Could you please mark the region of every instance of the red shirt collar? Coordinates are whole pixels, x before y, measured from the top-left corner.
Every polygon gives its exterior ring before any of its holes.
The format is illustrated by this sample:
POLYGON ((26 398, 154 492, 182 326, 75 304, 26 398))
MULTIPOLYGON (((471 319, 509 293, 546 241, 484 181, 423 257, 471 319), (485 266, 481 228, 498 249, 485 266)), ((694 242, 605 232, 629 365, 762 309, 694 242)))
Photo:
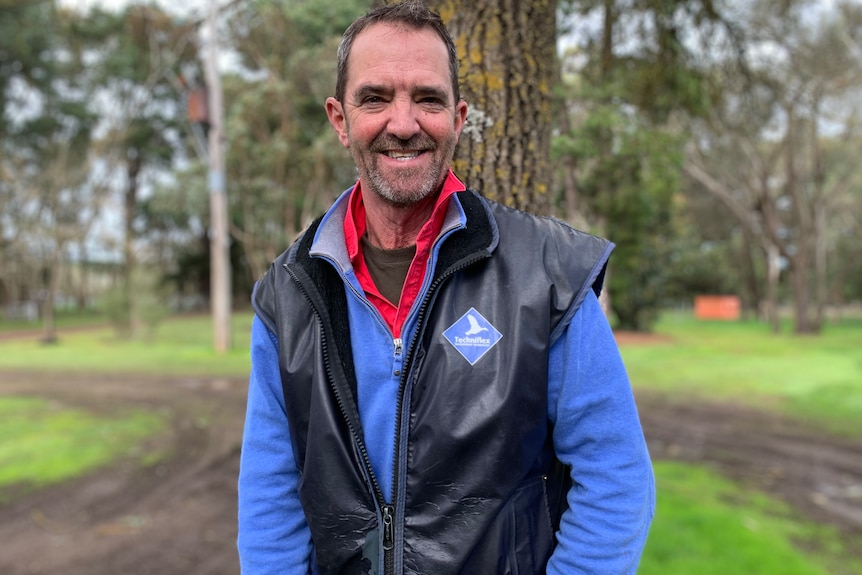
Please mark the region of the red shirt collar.
MULTIPOLYGON (((348 209, 344 222, 344 236, 349 258, 353 264, 361 252, 359 239, 366 233, 366 215, 360 182, 357 181, 349 197, 348 209)), ((431 217, 421 229, 417 237, 417 254, 423 242, 432 242, 437 237, 444 221, 449 199, 454 193, 465 191, 466 187, 450 169, 435 203, 431 217)))

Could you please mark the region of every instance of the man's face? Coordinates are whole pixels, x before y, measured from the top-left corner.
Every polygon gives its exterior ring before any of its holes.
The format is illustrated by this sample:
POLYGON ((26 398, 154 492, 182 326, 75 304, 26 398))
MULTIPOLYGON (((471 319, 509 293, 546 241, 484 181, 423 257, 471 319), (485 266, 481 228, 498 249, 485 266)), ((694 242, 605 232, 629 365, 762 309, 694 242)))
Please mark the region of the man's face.
POLYGON ((430 29, 417 30, 386 24, 376 24, 361 32, 355 39, 349 56, 346 88, 343 103, 330 97, 326 103, 328 116, 342 143, 349 149, 358 169, 362 186, 395 206, 412 205, 437 192, 445 178, 466 117, 467 103, 454 101, 447 52, 444 42, 430 29))

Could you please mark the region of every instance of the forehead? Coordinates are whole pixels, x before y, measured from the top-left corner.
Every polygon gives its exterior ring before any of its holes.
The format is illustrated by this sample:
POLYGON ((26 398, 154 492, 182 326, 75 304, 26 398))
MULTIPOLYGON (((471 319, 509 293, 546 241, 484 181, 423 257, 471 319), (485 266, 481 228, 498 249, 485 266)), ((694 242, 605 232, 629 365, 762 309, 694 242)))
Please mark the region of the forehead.
POLYGON ((435 31, 429 28, 416 29, 401 25, 377 23, 360 32, 355 39, 349 55, 347 89, 348 93, 357 86, 370 83, 393 84, 415 83, 445 87, 450 84, 449 55, 445 44, 435 31))

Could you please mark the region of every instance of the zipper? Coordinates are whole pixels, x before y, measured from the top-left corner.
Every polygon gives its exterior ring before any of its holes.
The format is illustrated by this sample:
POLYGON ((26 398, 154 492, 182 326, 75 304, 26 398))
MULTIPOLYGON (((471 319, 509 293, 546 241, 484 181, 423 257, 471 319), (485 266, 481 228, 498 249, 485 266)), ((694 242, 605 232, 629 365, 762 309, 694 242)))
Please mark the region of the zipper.
MULTIPOLYGON (((330 367, 326 330, 324 328, 321 332, 321 351, 329 385, 333 393, 343 419, 347 425, 351 435, 364 463, 366 474, 372 489, 373 493, 383 517, 383 535, 384 561, 387 562, 386 558, 392 554, 391 550, 394 548, 394 522, 395 510, 394 506, 387 504, 379 484, 375 476, 364 440, 348 413, 342 394, 336 383, 330 367)), ((296 273, 285 265, 283 266, 311 305, 322 326, 326 327, 314 300, 296 273)), ((392 567, 388 566, 386 572, 392 573, 392 567)), ((392 562, 390 557, 388 562, 392 562)))
MULTIPOLYGON (((457 272, 491 255, 483 254, 462 261, 439 276, 430 284, 427 291, 417 312, 417 326, 407 350, 402 367, 396 406, 397 406, 395 429, 395 462, 393 468, 393 476, 392 489, 396 502, 401 499, 399 477, 401 442, 401 429, 408 374, 412 367, 412 361, 416 345, 424 328, 423 321, 434 295, 436 291, 443 282, 457 272)), ((394 575, 394 546, 387 550, 386 543, 386 530, 384 530, 384 575, 394 575)), ((391 512, 394 518, 392 531, 394 537, 394 522, 399 520, 395 514, 396 510, 395 506, 386 506, 387 510, 391 512)), ((395 340, 396 353, 400 353, 403 343, 400 337, 395 340)), ((384 527, 386 527, 384 514, 384 527)))
MULTIPOLYGON (((395 570, 395 532, 396 508, 394 504, 387 503, 384 495, 376 479, 363 439, 359 444, 367 470, 368 475, 373 486, 377 503, 381 513, 383 560, 384 565, 383 574, 388 575, 394 574, 395 570)), ((381 323, 385 324, 380 312, 347 281, 344 281, 347 286, 373 313, 381 323)), ((393 357, 397 358, 403 351, 403 341, 401 337, 393 339, 393 357)), ((401 371, 394 374, 402 378, 399 383, 399 390, 402 385, 404 370, 402 365, 401 371)), ((344 416, 344 410, 342 406, 340 396, 336 390, 336 399, 344 416)), ((358 433, 353 433, 352 427, 348 424, 356 442, 358 433)), ((399 417, 396 415, 396 430, 397 430, 399 417)), ((325 349, 326 343, 324 339, 321 346, 325 349)), ((334 385, 330 376, 330 384, 334 390, 334 385)), ((393 493, 398 493, 394 490, 397 484, 393 483, 393 493)), ((397 431, 396 432, 396 459, 397 455, 397 431)), ((337 268, 335 262, 330 262, 337 268)), ((401 405, 399 400, 395 405, 401 405)), ((305 292, 304 288, 300 288, 305 292)))
POLYGON ((395 508, 391 505, 384 505, 382 509, 383 537, 383 549, 387 552, 391 551, 394 547, 394 520, 395 508))

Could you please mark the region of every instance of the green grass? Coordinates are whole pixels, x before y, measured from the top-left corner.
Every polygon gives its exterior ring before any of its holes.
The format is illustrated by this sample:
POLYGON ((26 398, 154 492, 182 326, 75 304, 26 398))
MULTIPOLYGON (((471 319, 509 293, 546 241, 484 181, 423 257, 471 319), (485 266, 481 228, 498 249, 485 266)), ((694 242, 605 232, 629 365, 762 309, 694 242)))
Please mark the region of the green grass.
POLYGON ((134 373, 175 375, 188 374, 236 376, 247 375, 250 367, 249 339, 252 314, 247 312, 232 315, 232 345, 228 352, 221 354, 214 352, 212 323, 208 316, 181 317, 164 320, 149 337, 138 339, 120 339, 111 327, 93 327, 83 331, 64 333, 60 330, 58 343, 43 344, 35 337, 17 340, 0 341, 0 369, 23 371, 29 370, 90 373, 134 373))
MULTIPOLYGON (((87 327, 83 330, 60 331, 58 343, 46 345, 39 341, 38 335, 22 339, 0 340, 0 370, 116 374, 130 373, 175 375, 192 374, 247 377, 250 368, 249 349, 251 313, 243 313, 232 316, 232 349, 220 355, 213 350, 212 323, 207 316, 172 318, 161 323, 150 336, 142 339, 121 339, 101 321, 79 317, 63 325, 68 328, 87 327)), ((0 487, 21 484, 37 487, 75 477, 125 457, 137 457, 140 465, 151 465, 164 454, 141 451, 144 439, 162 431, 167 423, 165 415, 137 410, 105 417, 65 405, 33 398, 0 396, 0 487)))
POLYGON ((761 493, 743 489, 702 467, 666 462, 656 462, 655 467, 657 490, 657 510, 638 573, 642 575, 849 575, 862 573, 862 562, 849 559, 834 529, 801 521, 783 504, 761 493), (803 554, 802 548, 810 550, 803 554))
MULTIPOLYGON (((56 310, 54 323, 57 329, 64 329, 93 326, 106 324, 108 320, 103 314, 95 310, 88 309, 84 310, 56 310)), ((0 315, 0 333, 12 331, 18 331, 22 330, 26 331, 39 332, 43 331, 43 325, 41 321, 11 320, 4 319, 0 315)))
POLYGON ((136 410, 108 417, 95 415, 83 410, 32 397, 8 396, 0 399, 0 488, 15 485, 38 487, 75 477, 125 457, 136 458, 140 463, 151 464, 160 456, 143 449, 143 440, 164 431, 166 423, 165 418, 157 413, 136 410))
POLYGON ((778 407, 787 413, 839 433, 862 435, 862 320, 849 320, 827 327, 820 336, 797 336, 789 333, 773 334, 763 325, 752 322, 698 322, 690 316, 667 315, 657 326, 656 333, 671 340, 667 344, 643 346, 623 346, 621 350, 634 387, 664 392, 675 397, 691 396, 739 401, 756 406, 778 407))

